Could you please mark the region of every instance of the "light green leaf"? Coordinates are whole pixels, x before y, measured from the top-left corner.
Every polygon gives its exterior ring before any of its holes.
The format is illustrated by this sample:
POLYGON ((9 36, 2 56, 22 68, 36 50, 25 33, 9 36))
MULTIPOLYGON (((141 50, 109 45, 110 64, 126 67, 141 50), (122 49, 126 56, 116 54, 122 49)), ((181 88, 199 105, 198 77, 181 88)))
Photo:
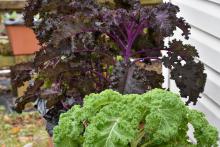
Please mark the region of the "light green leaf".
POLYGON ((217 146, 216 141, 217 143, 218 135, 217 130, 208 123, 203 114, 194 110, 190 110, 181 100, 179 96, 167 91, 159 89, 156 89, 141 95, 135 94, 122 95, 119 93, 111 90, 107 90, 99 94, 91 94, 85 98, 84 106, 75 106, 66 113, 62 114, 60 118, 59 124, 54 130, 54 140, 57 147, 137 147, 154 147, 158 146, 163 147, 184 147, 217 146), (197 140, 197 144, 193 144, 189 141, 189 137, 187 135, 188 127, 188 123, 192 124, 195 130, 195 137, 197 140))
POLYGON ((124 118, 123 117, 121 113, 124 110, 116 103, 114 103, 103 108, 101 112, 100 112, 94 117, 93 118, 90 125, 86 128, 85 136, 85 140, 84 147, 124 147, 128 146, 129 142, 134 139, 135 135, 136 135, 136 131, 135 127, 132 126, 131 123, 124 118))
POLYGON ((148 93, 146 94, 151 97, 152 97, 152 101, 150 104, 150 112, 146 117, 145 129, 147 133, 148 132, 149 136, 149 140, 157 144, 162 144, 160 143, 166 142, 172 139, 173 139, 173 137, 178 135, 180 126, 184 120, 184 116, 186 112, 184 103, 179 100, 179 96, 165 91, 159 90, 155 90, 148 93))

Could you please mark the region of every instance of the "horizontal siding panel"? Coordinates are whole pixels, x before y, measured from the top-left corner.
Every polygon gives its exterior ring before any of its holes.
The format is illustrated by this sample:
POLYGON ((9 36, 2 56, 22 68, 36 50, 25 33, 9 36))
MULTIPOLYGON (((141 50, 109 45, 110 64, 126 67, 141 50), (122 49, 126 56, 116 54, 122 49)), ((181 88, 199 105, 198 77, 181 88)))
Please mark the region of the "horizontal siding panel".
POLYGON ((184 17, 190 24, 199 28, 204 31, 209 33, 216 37, 220 38, 220 26, 219 28, 220 22, 220 5, 213 3, 209 1, 199 0, 190 0, 186 2, 183 0, 173 0, 171 1, 181 7, 181 16, 185 16, 184 17))
MULTIPOLYGON (((207 75, 208 75, 205 89, 204 93, 211 99, 220 106, 220 93, 219 95, 220 91, 220 74, 218 73, 217 73, 208 67, 206 67, 206 71, 207 75)), ((220 111, 219 114, 217 115, 220 115, 220 111)))
POLYGON ((217 4, 220 4, 220 0, 207 0, 213 2, 217 4))
POLYGON ((192 28, 191 32, 192 34, 190 37, 189 43, 194 46, 196 46, 196 48, 198 51, 200 56, 200 60, 207 65, 215 70, 220 73, 220 39, 218 39, 212 36, 193 27, 192 28))

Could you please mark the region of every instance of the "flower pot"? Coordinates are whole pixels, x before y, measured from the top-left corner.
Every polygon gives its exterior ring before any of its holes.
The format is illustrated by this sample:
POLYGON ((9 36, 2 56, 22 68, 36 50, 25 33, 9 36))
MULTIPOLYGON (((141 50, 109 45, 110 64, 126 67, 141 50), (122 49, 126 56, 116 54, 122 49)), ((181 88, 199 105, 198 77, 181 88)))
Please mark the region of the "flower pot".
POLYGON ((35 35, 32 29, 28 28, 23 25, 6 25, 6 28, 10 43, 13 53, 13 55, 27 55, 32 54, 40 49, 40 46, 38 40, 37 40, 35 35))

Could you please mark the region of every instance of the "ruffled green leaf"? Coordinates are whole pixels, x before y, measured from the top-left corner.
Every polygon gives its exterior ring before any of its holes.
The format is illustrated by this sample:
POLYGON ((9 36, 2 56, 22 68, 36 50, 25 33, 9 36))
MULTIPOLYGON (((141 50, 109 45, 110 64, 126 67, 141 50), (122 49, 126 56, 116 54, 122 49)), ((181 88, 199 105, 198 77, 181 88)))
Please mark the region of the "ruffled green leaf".
POLYGON ((111 90, 107 90, 99 94, 91 94, 85 98, 85 103, 83 107, 75 106, 70 110, 62 115, 61 116, 59 124, 54 130, 54 140, 57 147, 68 146, 73 147, 77 146, 90 147, 147 147, 161 146, 159 147, 185 147, 215 146, 218 138, 218 134, 215 128, 209 125, 203 114, 198 112, 195 110, 190 110, 181 100, 179 96, 167 91, 159 89, 156 89, 141 95, 135 94, 120 95, 122 94, 111 90), (188 135, 187 134, 189 122, 192 124, 195 130, 195 137, 197 140, 197 144, 191 143, 188 135))

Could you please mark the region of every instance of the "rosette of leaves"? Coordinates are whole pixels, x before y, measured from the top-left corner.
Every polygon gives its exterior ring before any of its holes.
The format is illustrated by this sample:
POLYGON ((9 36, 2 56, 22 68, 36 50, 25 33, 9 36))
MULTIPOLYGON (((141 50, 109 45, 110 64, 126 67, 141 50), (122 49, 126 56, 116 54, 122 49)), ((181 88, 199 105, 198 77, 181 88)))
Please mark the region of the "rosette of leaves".
POLYGON ((69 147, 111 147, 150 147, 159 146, 163 147, 178 146, 190 147, 201 146, 217 146, 218 136, 217 130, 209 124, 205 118, 204 114, 197 111, 189 109, 181 100, 179 96, 167 91, 159 89, 156 89, 140 95, 136 94, 122 95, 120 93, 110 90, 106 90, 98 94, 91 94, 84 99, 84 106, 82 107, 78 105, 73 107, 67 112, 61 115, 59 125, 54 128, 54 141, 56 146, 60 147, 64 146, 69 147), (193 144, 187 134, 188 128, 188 123, 192 125, 195 129, 194 136, 196 139, 197 143, 193 144))
POLYGON ((26 25, 33 28, 42 47, 42 48, 36 55, 33 63, 28 63, 26 69, 21 65, 25 72, 19 69, 19 65, 15 66, 19 71, 14 80, 17 86, 21 86, 25 81, 32 80, 26 94, 17 100, 15 108, 18 112, 22 112, 28 102, 37 102, 36 107, 50 123, 56 125, 59 119, 59 115, 67 110, 72 106, 76 104, 83 104, 83 100, 84 96, 94 92, 100 92, 106 89, 110 88, 124 94, 133 93, 140 94, 154 88, 160 88, 163 81, 163 77, 161 71, 151 67, 155 64, 162 63, 171 70, 171 78, 175 80, 180 90, 181 96, 188 99, 187 104, 191 102, 196 103, 200 93, 203 92, 206 78, 203 64, 194 60, 199 56, 196 50, 192 45, 185 45, 180 41, 176 40, 170 41, 169 46, 164 46, 164 38, 173 36, 173 32, 178 28, 182 30, 182 35, 188 40, 191 26, 182 18, 176 17, 179 11, 178 7, 170 3, 163 3, 153 6, 141 5, 140 0, 122 0, 106 1, 100 4, 100 0, 67 0, 63 1, 57 0, 29 0, 24 15, 26 25), (34 21, 34 15, 39 15, 39 22, 34 21), (165 51, 169 54, 163 57, 160 51, 165 51), (30 64, 33 70, 29 70, 29 66, 30 64))

